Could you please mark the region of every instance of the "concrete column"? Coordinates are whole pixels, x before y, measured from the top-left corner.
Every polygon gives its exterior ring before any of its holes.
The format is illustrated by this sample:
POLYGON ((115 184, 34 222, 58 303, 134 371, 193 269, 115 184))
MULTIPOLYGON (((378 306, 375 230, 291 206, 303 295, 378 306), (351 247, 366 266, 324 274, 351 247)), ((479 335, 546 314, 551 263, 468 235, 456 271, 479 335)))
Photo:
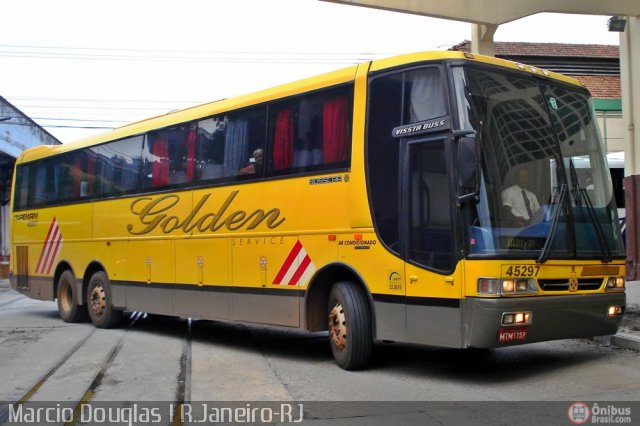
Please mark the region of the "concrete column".
POLYGON ((625 177, 624 181, 626 204, 627 264, 627 280, 640 280, 640 17, 627 17, 626 30, 620 34, 620 58, 623 120, 625 131, 625 177))
POLYGON ((495 56, 495 53, 493 37, 499 25, 487 24, 471 24, 472 35, 471 40, 471 52, 491 56, 495 56))

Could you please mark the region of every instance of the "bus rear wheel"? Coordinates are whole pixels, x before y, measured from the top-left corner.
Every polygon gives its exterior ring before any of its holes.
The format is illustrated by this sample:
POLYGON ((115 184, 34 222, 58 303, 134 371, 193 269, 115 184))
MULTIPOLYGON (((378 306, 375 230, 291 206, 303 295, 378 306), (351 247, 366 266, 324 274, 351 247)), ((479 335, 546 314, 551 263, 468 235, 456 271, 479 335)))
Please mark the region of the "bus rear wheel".
POLYGON ((371 358, 373 345, 372 328, 369 302, 361 287, 352 282, 345 281, 334 284, 329 294, 328 313, 328 326, 331 349, 336 363, 345 370, 352 370, 361 368, 367 365, 371 358))
POLYGON ((87 290, 87 302, 89 315, 92 322, 97 328, 113 328, 121 323, 123 316, 123 311, 113 307, 111 290, 108 277, 104 272, 98 271, 93 274, 89 282, 87 290))
POLYGON ((70 270, 65 270, 60 276, 57 283, 57 300, 58 310, 61 317, 65 322, 72 323, 81 322, 87 319, 87 310, 86 305, 80 305, 80 296, 75 283, 75 278, 73 274, 70 270))

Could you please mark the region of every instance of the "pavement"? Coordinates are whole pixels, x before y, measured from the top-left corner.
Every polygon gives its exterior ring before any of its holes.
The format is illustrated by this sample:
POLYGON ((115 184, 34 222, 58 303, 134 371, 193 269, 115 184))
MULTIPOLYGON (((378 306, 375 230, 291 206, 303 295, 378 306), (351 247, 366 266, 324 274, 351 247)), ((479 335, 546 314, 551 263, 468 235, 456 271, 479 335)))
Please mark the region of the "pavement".
POLYGON ((625 311, 620 328, 616 334, 612 336, 607 336, 600 338, 603 343, 609 343, 614 346, 629 349, 640 350, 640 281, 628 281, 626 284, 626 306, 625 311))
MULTIPOLYGON (((626 284, 626 306, 622 321, 618 331, 615 335, 594 337, 594 341, 604 345, 609 345, 627 349, 631 349, 640 351, 640 281, 628 281, 626 284)), ((15 292, 11 288, 8 279, 0 279, 0 294, 7 292, 15 292)))

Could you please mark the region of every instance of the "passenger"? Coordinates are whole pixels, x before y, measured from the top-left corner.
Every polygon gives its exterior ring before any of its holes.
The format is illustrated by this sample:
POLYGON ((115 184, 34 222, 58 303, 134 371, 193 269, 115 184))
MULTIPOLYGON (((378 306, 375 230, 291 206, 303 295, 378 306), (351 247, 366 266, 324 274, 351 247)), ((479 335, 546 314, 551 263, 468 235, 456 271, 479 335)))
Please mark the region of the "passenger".
POLYGON ((253 158, 250 159, 249 164, 239 170, 239 175, 246 175, 255 174, 262 175, 264 159, 263 149, 257 148, 253 153, 253 158))

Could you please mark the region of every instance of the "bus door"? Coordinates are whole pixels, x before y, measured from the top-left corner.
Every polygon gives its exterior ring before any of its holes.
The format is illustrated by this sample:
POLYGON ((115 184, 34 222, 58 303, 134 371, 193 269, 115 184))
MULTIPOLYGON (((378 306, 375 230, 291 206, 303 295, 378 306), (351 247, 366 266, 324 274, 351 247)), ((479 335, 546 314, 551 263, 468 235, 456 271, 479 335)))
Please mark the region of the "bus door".
POLYGON ((406 288, 407 337, 409 341, 456 347, 460 344, 460 300, 462 289, 462 276, 456 273, 456 262, 453 217, 455 210, 451 188, 451 176, 446 150, 450 138, 440 137, 408 142, 403 147, 403 174, 404 214, 403 223, 406 288))

